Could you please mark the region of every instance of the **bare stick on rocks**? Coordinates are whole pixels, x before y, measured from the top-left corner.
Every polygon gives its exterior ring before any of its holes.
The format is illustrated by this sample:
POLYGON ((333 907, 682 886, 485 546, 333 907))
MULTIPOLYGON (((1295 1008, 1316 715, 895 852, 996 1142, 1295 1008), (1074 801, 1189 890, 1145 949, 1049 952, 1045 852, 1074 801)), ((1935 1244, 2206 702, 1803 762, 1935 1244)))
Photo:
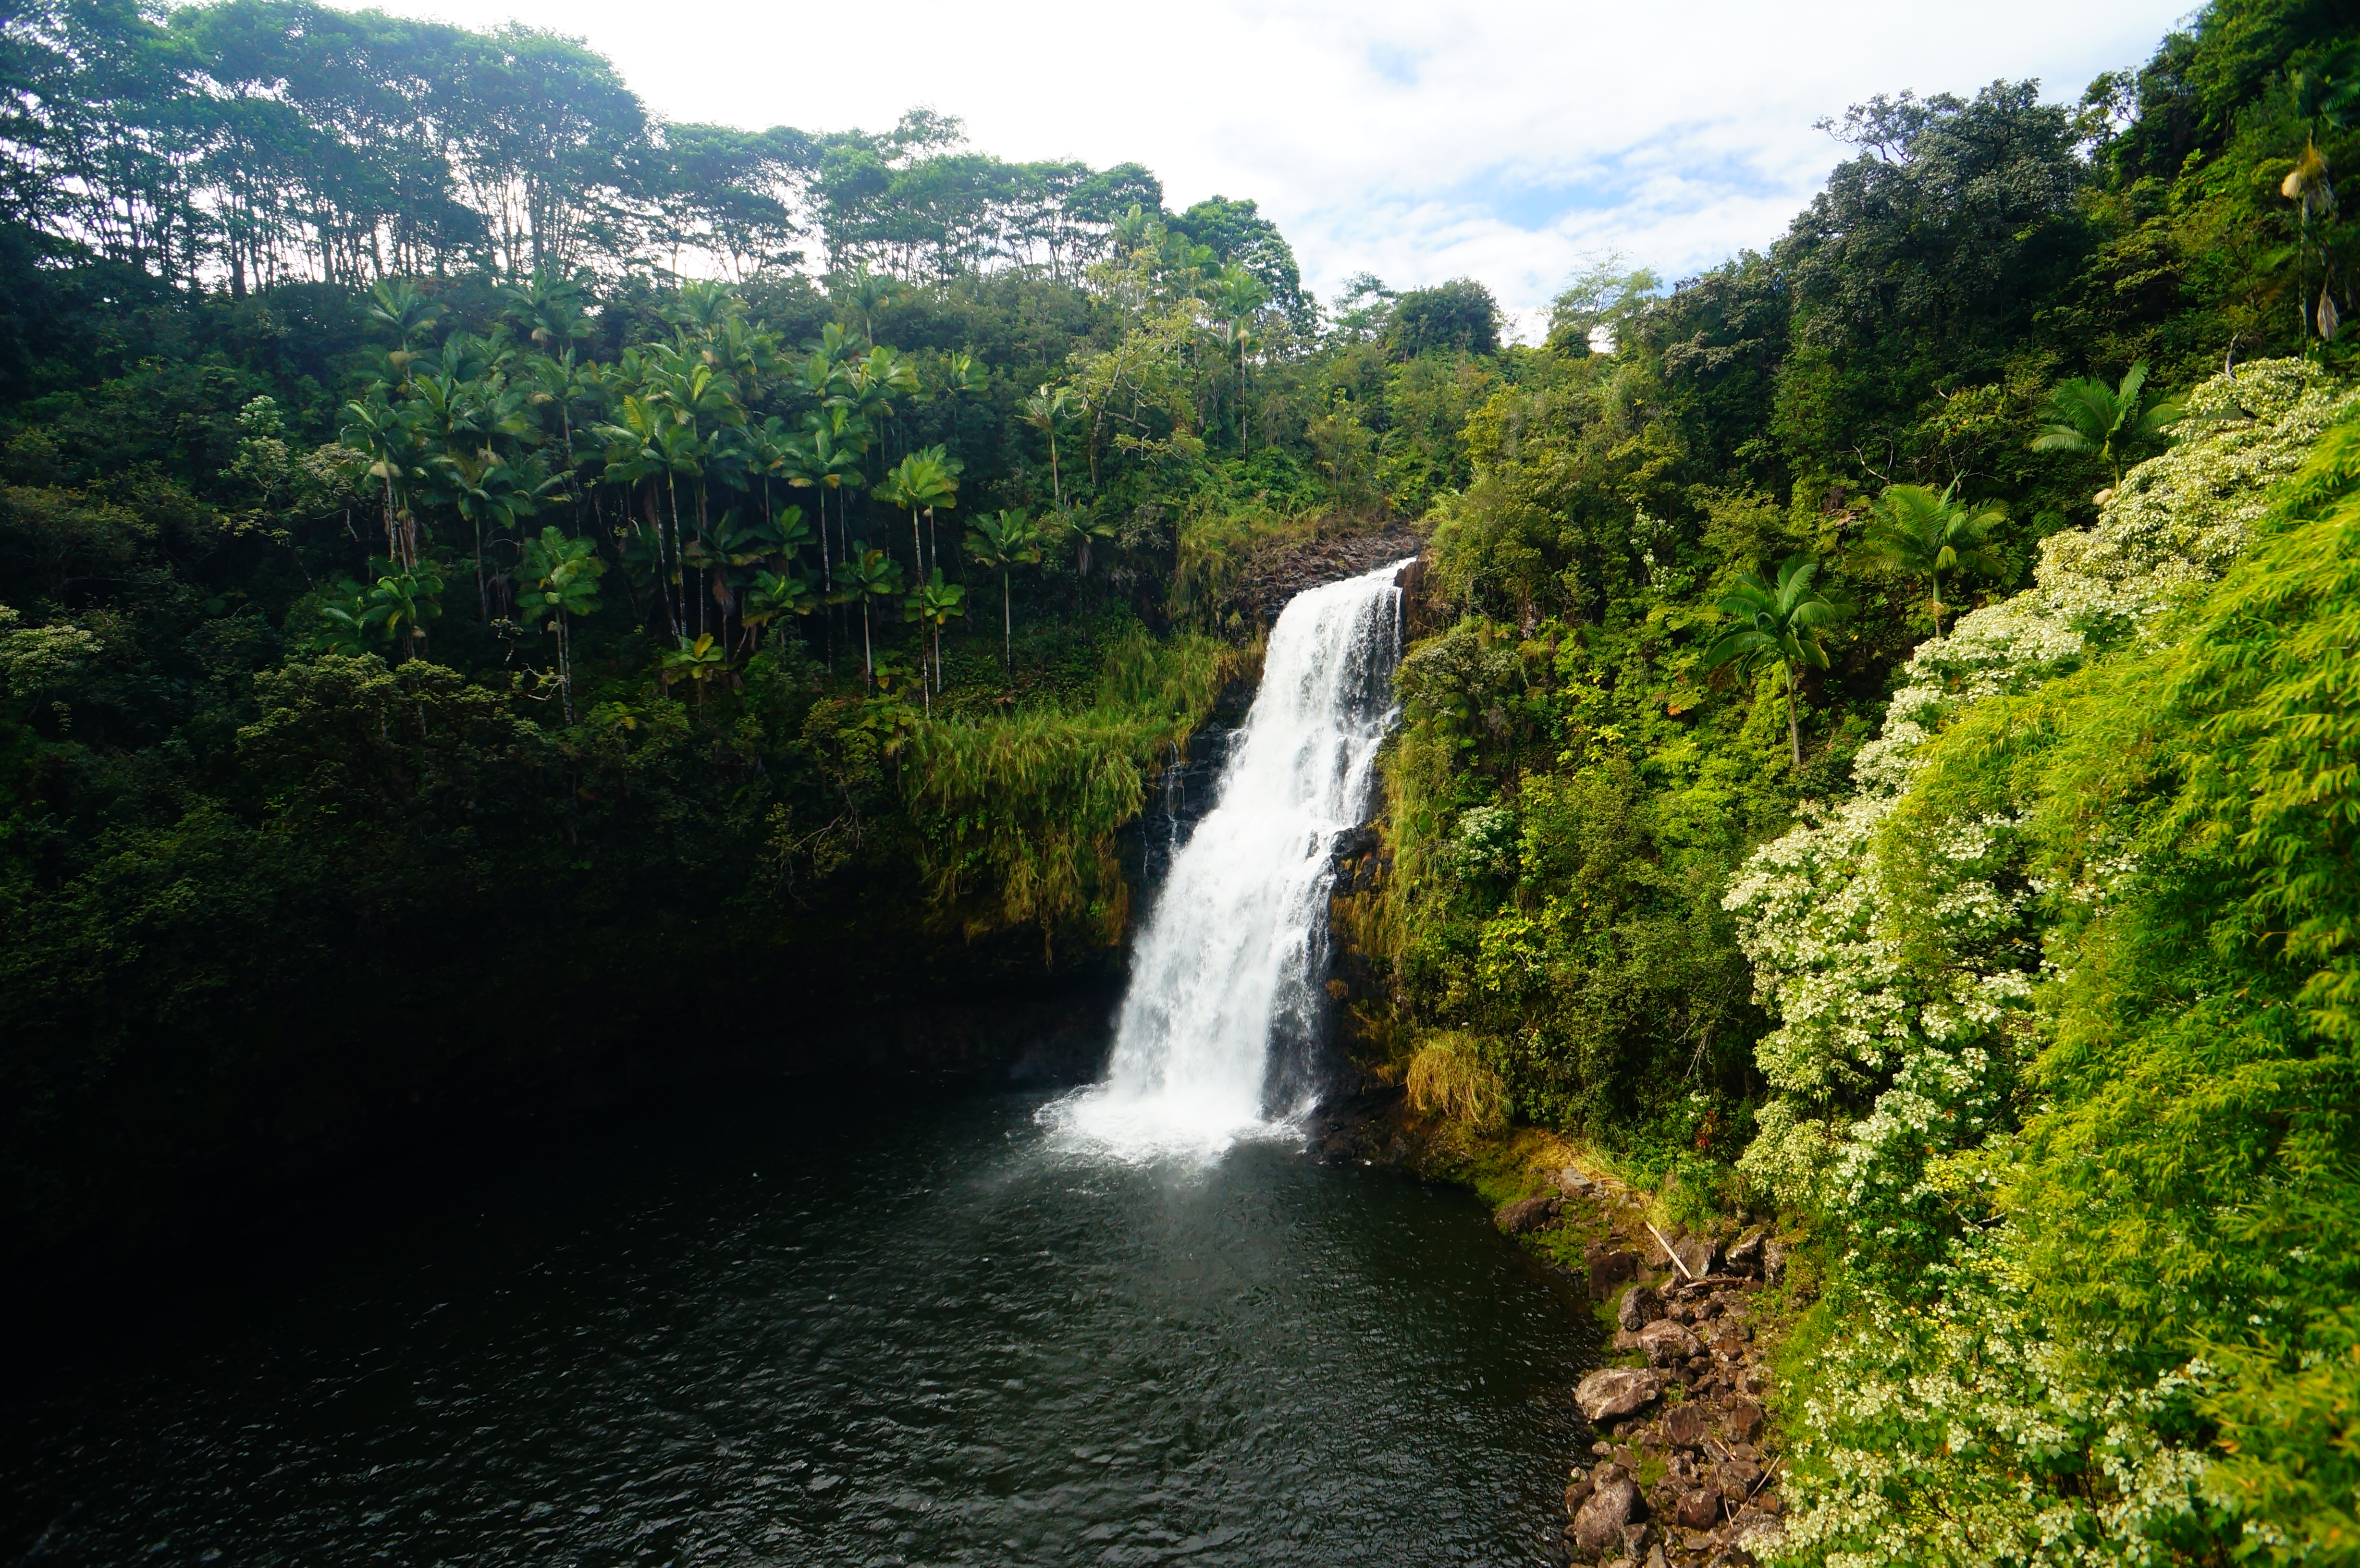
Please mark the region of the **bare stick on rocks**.
POLYGON ((1688 1280, 1693 1281, 1698 1279, 1679 1258, 1672 1244, 1649 1222, 1642 1222, 1663 1247, 1673 1265, 1688 1280))

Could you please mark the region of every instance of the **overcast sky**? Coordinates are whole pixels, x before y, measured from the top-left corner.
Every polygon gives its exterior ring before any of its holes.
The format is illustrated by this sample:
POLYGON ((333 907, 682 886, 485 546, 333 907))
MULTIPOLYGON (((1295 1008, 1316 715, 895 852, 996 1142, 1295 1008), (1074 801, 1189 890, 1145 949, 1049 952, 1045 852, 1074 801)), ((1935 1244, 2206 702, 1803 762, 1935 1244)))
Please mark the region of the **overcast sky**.
POLYGON ((2114 0, 2097 5, 1992 0, 1965 4, 1681 0, 1412 5, 1387 0, 1208 1, 1187 8, 1080 4, 819 5, 802 0, 391 0, 381 9, 485 27, 510 18, 587 38, 661 117, 813 130, 886 129, 916 103, 964 118, 976 147, 1014 160, 1071 156, 1101 166, 1135 159, 1159 173, 1175 210, 1212 193, 1257 200, 1294 243, 1309 284, 1324 298, 1363 269, 1400 289, 1472 274, 1519 312, 1540 308, 1584 257, 1610 250, 1675 278, 1775 237, 1842 151, 1812 123, 1878 92, 1969 93, 1998 77, 2039 79, 2049 98, 2071 102, 2100 71, 2140 63, 2189 9, 2188 0, 2114 0))

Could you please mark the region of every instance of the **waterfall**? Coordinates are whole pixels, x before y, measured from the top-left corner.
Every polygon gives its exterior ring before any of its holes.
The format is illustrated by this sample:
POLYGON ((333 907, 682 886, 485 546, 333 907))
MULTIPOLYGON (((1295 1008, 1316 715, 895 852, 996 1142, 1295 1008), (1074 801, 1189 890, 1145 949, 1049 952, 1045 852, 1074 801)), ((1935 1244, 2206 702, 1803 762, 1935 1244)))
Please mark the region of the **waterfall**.
POLYGON ((1267 641, 1262 681, 1241 730, 1232 736, 1214 805, 1176 855, 1138 942, 1106 1080, 1061 1104, 1056 1114, 1073 1131, 1122 1151, 1211 1151, 1310 1105, 1307 1056, 1323 1007, 1327 904, 1335 837, 1367 817, 1375 753, 1392 722, 1391 675, 1400 649, 1400 561, 1357 578, 1303 592, 1286 604, 1267 641))

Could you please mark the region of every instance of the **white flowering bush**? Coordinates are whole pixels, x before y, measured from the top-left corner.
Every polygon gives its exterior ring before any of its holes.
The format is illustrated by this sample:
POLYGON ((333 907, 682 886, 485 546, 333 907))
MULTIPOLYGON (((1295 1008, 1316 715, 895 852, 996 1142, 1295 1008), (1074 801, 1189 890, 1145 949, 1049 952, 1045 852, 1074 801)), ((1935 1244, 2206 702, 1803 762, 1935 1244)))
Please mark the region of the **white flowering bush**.
POLYGON ((1773 1096, 1740 1170, 1779 1199, 1844 1215, 1923 1196, 1896 1151, 1968 1147, 1996 1126, 2007 1063, 2021 1054, 1993 1042, 2029 996, 2039 953, 2026 921, 2040 887, 2022 864, 2007 800, 1963 821, 1922 800, 1903 810, 1931 738, 1965 708, 1999 693, 2020 693, 2080 665, 2093 636, 2134 632, 2227 567, 2267 509, 2266 489, 2296 471, 2322 431, 2355 399, 2307 363, 2271 360, 2204 383, 2187 400, 2197 435, 2132 471, 2095 528, 2045 539, 2032 589, 1961 617, 1950 633, 1917 649, 1879 735, 1858 754, 1852 800, 1807 812, 1805 824, 1756 853, 1726 893, 1763 1002, 1780 1021, 1756 1053, 1773 1096))
POLYGON ((2174 1541, 2192 1521, 2202 1456, 2162 1435, 2200 1390, 2208 1370, 2201 1362, 2126 1386, 2103 1345, 2060 1342, 2030 1301, 2026 1270, 2009 1235, 1967 1237, 1931 1299, 1907 1306, 1887 1292, 1860 1291, 1840 1331, 1816 1348, 1809 1390, 1789 1415, 1796 1440, 1789 1458, 1804 1477, 1783 1550, 1840 1568, 1882 1568, 1896 1563, 1994 1565, 2143 1564, 2175 1561, 2174 1541))
POLYGON ((2253 546, 2278 484, 2299 470, 2322 432, 2360 401, 2306 363, 2248 365, 2191 394, 2190 434, 2169 452, 2131 471, 2094 528, 2046 539, 2031 589, 1972 614, 1914 654, 1879 735, 1858 755, 1852 799, 1806 811, 1803 824, 1754 855, 1724 896, 1775 1028, 1756 1053, 1771 1094, 1739 1170, 1755 1188, 1814 1214, 1837 1244, 1840 1305, 1803 1366, 1791 1552, 1827 1563, 2136 1563, 2153 1560, 2186 1519, 2203 1459, 2186 1414, 2202 1367, 2118 1353, 2083 1331, 2056 1341, 2023 1290, 2028 1227, 2010 1224, 1998 1192, 2046 1023, 2060 921, 2082 922, 2139 882, 2145 817, 2093 806, 2074 818, 2072 855, 2042 854, 2027 819, 2057 806, 2009 750, 2008 724, 1962 725, 1989 704, 2029 725, 2048 721, 2029 697, 2106 655, 2170 645, 2175 618, 2253 546))

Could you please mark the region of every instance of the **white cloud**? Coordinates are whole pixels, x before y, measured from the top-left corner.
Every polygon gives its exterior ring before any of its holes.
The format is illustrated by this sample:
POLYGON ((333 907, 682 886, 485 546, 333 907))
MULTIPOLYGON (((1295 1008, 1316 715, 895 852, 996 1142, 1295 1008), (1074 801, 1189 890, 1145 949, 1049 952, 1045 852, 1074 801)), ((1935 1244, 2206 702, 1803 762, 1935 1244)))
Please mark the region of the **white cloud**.
POLYGON ((1536 309, 1584 255, 1610 248, 1675 277, 1775 237, 1841 151, 1811 123, 1880 91, 1969 92, 1996 78, 2040 77, 2049 96, 2070 99, 2097 71, 2143 61, 2189 0, 2141 0, 2067 9, 2019 0, 1943 7, 1847 0, 1805 6, 1694 0, 1677 6, 1500 0, 1484 7, 1404 5, 1398 0, 1304 0, 1261 5, 1218 0, 1184 11, 1062 1, 1021 6, 919 0, 869 8, 695 0, 658 7, 618 0, 392 0, 382 8, 484 27, 509 18, 586 38, 664 117, 817 129, 886 128, 914 103, 964 117, 977 147, 1012 159, 1076 156, 1098 165, 1137 159, 1160 174, 1175 208, 1213 193, 1257 199, 1294 241, 1311 285, 1324 294, 1361 269, 1404 288, 1466 273, 1484 279, 1512 309, 1536 309))

